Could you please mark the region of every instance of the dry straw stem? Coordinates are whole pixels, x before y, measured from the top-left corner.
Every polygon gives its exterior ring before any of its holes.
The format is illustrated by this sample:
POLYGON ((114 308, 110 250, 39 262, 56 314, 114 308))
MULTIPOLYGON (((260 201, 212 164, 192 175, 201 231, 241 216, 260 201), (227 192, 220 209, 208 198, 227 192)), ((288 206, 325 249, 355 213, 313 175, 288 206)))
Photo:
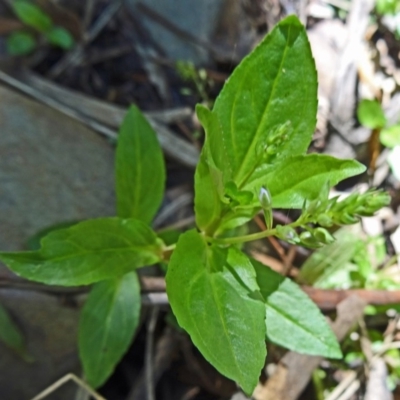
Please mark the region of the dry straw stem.
POLYGON ((36 396, 31 400, 41 400, 47 397, 52 393, 69 381, 71 380, 74 382, 85 391, 97 400, 107 400, 95 391, 88 385, 82 380, 72 373, 68 373, 36 396))

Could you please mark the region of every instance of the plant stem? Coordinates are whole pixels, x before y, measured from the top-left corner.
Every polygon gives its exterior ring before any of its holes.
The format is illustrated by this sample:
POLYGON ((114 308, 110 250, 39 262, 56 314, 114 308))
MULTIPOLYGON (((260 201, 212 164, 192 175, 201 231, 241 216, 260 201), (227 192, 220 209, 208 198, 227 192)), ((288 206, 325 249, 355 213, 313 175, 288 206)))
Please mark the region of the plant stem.
POLYGON ((268 230, 247 235, 227 238, 220 238, 206 237, 206 240, 213 243, 220 244, 234 244, 247 242, 264 238, 275 235, 276 233, 276 229, 270 229, 272 230, 268 230))
POLYGON ((172 244, 163 248, 164 253, 165 252, 169 252, 174 250, 176 246, 176 243, 175 243, 173 244, 172 244))
MULTIPOLYGON (((233 237, 221 238, 217 238, 206 236, 204 237, 208 242, 218 244, 226 244, 224 245, 243 243, 260 239, 275 235, 276 235, 277 231, 275 227, 274 229, 267 230, 247 235, 233 237)), ((305 221, 300 218, 296 221, 286 226, 290 226, 293 228, 303 225, 305 221)))

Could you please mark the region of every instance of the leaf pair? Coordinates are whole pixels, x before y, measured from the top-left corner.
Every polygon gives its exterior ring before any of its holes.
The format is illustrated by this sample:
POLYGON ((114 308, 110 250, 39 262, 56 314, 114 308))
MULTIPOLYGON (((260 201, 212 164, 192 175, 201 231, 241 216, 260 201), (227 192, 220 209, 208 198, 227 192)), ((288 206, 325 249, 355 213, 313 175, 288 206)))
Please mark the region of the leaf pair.
POLYGON ((41 247, 38 251, 22 252, 0 252, 0 259, 4 262, 17 274, 28 279, 52 285, 74 286, 91 284, 106 279, 117 278, 140 267, 158 262, 161 258, 163 245, 149 225, 161 203, 165 184, 165 170, 162 153, 153 130, 137 108, 131 107, 121 128, 116 157, 116 188, 118 217, 99 218, 85 221, 64 229, 59 229, 51 232, 41 240, 41 247))
POLYGON ((169 300, 179 323, 190 335, 193 342, 199 349, 207 360, 222 373, 237 382, 247 393, 251 393, 256 385, 266 357, 265 338, 288 348, 301 352, 336 358, 341 356, 340 349, 333 334, 316 306, 300 289, 297 285, 268 268, 249 258, 235 247, 223 248, 215 245, 209 246, 202 235, 193 230, 181 235, 171 259, 166 277, 169 300), (304 318, 304 310, 307 310, 307 318, 304 318))
MULTIPOLYGON (((129 234, 122 232, 120 237, 123 241, 115 254, 119 258, 113 260, 112 270, 127 268, 124 275, 114 273, 114 279, 99 282, 94 286, 82 311, 79 332, 79 348, 86 378, 92 386, 97 387, 104 383, 128 348, 138 325, 141 305, 140 286, 135 268, 156 263, 162 259, 163 244, 148 225, 152 221, 162 202, 165 186, 165 166, 162 152, 155 133, 137 107, 131 106, 120 129, 116 157, 116 179, 117 211, 118 217, 127 219, 117 219, 122 225, 134 228, 136 237, 132 237, 131 250, 124 249, 124 245, 129 247, 129 234), (124 263, 124 254, 129 254, 131 259, 124 263)), ((111 238, 104 244, 113 242, 111 238)))

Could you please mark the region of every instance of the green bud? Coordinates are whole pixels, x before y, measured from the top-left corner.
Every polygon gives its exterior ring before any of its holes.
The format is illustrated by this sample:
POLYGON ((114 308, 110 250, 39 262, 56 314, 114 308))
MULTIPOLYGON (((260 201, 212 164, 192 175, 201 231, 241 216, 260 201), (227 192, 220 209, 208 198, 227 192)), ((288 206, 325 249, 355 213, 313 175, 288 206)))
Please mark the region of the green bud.
POLYGON ((321 201, 318 199, 314 199, 316 200, 313 200, 308 203, 306 211, 311 215, 313 215, 318 209, 321 205, 321 201))
POLYGON ((292 126, 291 121, 288 120, 283 124, 280 125, 273 130, 269 135, 267 139, 267 143, 270 145, 275 144, 275 145, 279 145, 286 141, 288 137, 288 132, 289 134, 292 130, 292 126))
POLYGON ((346 212, 342 212, 338 217, 338 221, 340 224, 344 224, 347 225, 357 223, 359 220, 359 218, 346 212))
POLYGON ((345 210, 349 211, 349 209, 356 206, 358 201, 359 194, 355 193, 353 193, 344 199, 340 201, 336 201, 335 205, 334 203, 334 208, 335 212, 339 212, 339 213, 345 210))
POLYGON ((279 238, 295 244, 299 243, 299 238, 297 233, 293 227, 282 225, 277 225, 276 227, 277 235, 279 238))
POLYGON ((305 232, 301 232, 300 237, 299 235, 301 241, 307 240, 305 241, 312 239, 313 236, 312 236, 311 232, 307 231, 303 231, 305 232))
POLYGON ((269 155, 273 155, 276 154, 278 150, 278 146, 274 144, 269 145, 266 149, 266 153, 269 155))
POLYGON ((333 221, 331 217, 327 214, 323 213, 323 214, 318 215, 317 219, 317 223, 322 226, 325 227, 330 227, 333 225, 333 221))
POLYGON ((272 199, 269 190, 265 187, 261 187, 259 193, 259 200, 262 208, 265 209, 271 209, 272 205, 272 199))
POLYGON ((272 228, 273 222, 272 203, 272 199, 270 193, 268 189, 264 187, 260 188, 259 196, 259 200, 262 208, 264 212, 264 216, 266 224, 268 230, 272 228))
POLYGON ((352 214, 362 216, 369 216, 373 214, 373 212, 371 213, 365 206, 361 204, 354 207, 353 210, 349 210, 349 213, 352 214))
POLYGON ((391 200, 390 196, 387 192, 379 191, 374 191, 364 194, 367 196, 366 199, 365 205, 367 209, 371 212, 374 212, 385 206, 389 205, 391 200))
POLYGON ((266 143, 262 140, 260 140, 256 145, 255 151, 255 155, 257 159, 261 159, 264 158, 266 151, 267 147, 266 143))
POLYGON ((300 235, 299 237, 301 244, 307 247, 314 248, 321 247, 321 243, 315 238, 311 232, 307 231, 303 231, 300 235))
POLYGON ((315 239, 324 244, 329 244, 335 241, 335 239, 326 229, 319 227, 313 231, 313 235, 315 239))

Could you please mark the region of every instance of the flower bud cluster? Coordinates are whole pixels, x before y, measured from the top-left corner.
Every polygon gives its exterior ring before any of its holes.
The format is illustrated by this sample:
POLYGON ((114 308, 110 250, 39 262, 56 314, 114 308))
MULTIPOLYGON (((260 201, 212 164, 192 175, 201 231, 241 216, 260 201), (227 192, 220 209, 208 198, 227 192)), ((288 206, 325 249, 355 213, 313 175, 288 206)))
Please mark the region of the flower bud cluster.
POLYGON ((290 243, 311 248, 317 248, 331 243, 335 240, 331 233, 326 229, 335 225, 345 225, 357 223, 361 217, 367 216, 371 216, 378 210, 384 206, 388 205, 390 201, 390 197, 386 192, 379 190, 369 190, 363 194, 359 193, 354 193, 339 202, 339 197, 328 199, 329 189, 329 185, 326 185, 317 199, 305 203, 301 217, 295 224, 303 231, 299 232, 296 231, 293 226, 288 225, 284 226, 280 225, 276 226, 276 236, 290 243))
POLYGON ((335 239, 327 229, 320 227, 311 227, 306 225, 302 228, 306 229, 299 234, 293 227, 287 226, 278 225, 276 228, 277 234, 276 232, 277 237, 286 241, 293 244, 300 245, 311 248, 317 248, 322 246, 328 244, 332 243, 335 239))
POLYGON ((361 217, 371 216, 382 207, 390 203, 390 195, 384 191, 371 189, 364 193, 354 193, 339 202, 339 196, 331 199, 321 199, 321 196, 317 199, 310 202, 306 205, 304 210, 310 218, 309 221, 316 223, 324 227, 330 227, 334 225, 345 225, 357 223, 361 217))
POLYGON ((256 154, 259 158, 262 163, 268 163, 275 159, 280 152, 282 147, 288 139, 293 129, 292 126, 291 121, 286 121, 285 123, 278 126, 273 129, 268 135, 268 137, 259 143, 256 149, 256 154))

